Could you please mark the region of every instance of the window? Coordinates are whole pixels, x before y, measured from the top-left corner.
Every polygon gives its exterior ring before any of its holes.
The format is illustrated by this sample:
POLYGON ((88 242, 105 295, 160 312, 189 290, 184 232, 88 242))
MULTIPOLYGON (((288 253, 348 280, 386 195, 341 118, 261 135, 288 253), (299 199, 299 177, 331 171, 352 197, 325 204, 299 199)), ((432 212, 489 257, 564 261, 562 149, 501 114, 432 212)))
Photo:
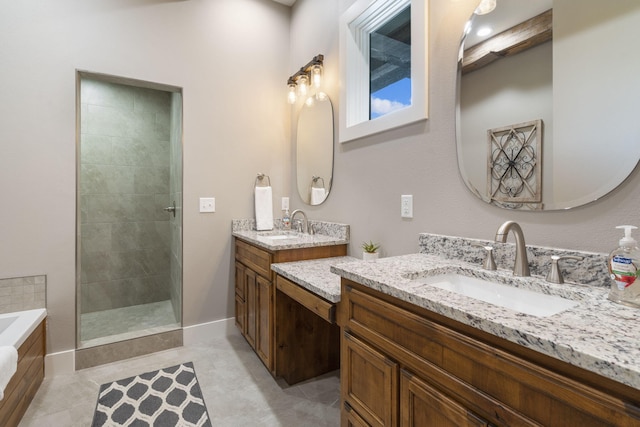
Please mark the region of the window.
POLYGON ((370 101, 369 110, 369 119, 373 119, 409 106, 411 105, 411 26, 410 5, 377 29, 370 33, 369 68, 370 101))
POLYGON ((340 58, 341 80, 340 115, 340 142, 345 142, 422 120, 427 119, 427 39, 427 8, 423 0, 411 5, 411 0, 358 0, 341 16, 340 29, 340 58))

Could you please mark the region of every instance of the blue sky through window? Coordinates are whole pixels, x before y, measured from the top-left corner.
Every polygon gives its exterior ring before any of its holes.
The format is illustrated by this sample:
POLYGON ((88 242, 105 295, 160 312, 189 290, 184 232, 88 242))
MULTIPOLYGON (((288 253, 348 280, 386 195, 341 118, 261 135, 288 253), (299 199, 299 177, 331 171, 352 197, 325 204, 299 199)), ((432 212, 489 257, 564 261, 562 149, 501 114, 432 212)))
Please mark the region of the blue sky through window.
POLYGON ((411 105, 411 78, 403 78, 379 90, 371 95, 370 108, 370 118, 374 119, 394 111, 407 107, 411 105))

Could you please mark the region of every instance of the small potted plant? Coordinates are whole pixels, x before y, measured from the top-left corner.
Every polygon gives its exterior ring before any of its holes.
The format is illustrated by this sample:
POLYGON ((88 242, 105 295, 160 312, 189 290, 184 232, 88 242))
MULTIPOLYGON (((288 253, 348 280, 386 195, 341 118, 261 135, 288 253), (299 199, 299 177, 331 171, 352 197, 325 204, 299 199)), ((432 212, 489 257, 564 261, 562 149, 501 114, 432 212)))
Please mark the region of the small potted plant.
POLYGON ((377 259, 378 259, 379 255, 378 250, 380 247, 380 245, 371 241, 367 242, 363 242, 362 244, 363 254, 363 260, 367 261, 371 261, 377 259))

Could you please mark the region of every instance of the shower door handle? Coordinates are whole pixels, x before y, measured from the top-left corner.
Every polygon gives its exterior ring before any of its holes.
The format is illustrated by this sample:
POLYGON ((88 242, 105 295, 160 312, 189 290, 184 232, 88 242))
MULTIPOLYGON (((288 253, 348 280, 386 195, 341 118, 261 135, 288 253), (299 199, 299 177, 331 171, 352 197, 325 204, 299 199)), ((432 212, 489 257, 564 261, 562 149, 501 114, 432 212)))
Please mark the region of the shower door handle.
POLYGON ((173 201, 173 205, 162 209, 164 210, 164 211, 173 213, 174 219, 176 215, 176 210, 175 201, 173 201))

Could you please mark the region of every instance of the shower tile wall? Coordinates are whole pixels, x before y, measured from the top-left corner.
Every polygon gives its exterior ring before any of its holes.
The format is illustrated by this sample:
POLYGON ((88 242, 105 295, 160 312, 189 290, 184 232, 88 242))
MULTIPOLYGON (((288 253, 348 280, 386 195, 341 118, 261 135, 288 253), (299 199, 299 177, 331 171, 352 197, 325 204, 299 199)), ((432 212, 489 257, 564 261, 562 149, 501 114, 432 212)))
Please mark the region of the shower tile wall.
POLYGON ((169 180, 171 94, 167 92, 83 79, 81 85, 80 197, 81 216, 81 301, 83 313, 165 300, 170 298, 170 283, 169 276, 171 232, 168 213, 162 209, 170 205, 169 180))

